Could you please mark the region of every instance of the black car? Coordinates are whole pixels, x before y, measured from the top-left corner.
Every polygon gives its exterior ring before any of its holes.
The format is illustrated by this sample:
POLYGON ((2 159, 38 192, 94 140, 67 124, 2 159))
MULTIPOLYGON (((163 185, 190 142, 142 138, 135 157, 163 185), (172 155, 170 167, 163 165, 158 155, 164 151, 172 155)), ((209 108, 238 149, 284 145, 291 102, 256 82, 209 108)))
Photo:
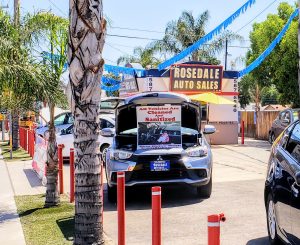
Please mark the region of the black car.
POLYGON ((277 117, 273 122, 271 127, 269 131, 269 139, 268 141, 272 144, 274 141, 282 132, 287 126, 299 119, 298 116, 299 111, 300 113, 300 109, 287 109, 282 111, 281 111, 277 117))
POLYGON ((277 244, 281 241, 287 244, 300 244, 300 164, 300 124, 298 120, 285 129, 281 135, 275 141, 272 148, 268 166, 267 176, 265 184, 265 204, 267 216, 268 230, 270 242, 272 244, 277 244))

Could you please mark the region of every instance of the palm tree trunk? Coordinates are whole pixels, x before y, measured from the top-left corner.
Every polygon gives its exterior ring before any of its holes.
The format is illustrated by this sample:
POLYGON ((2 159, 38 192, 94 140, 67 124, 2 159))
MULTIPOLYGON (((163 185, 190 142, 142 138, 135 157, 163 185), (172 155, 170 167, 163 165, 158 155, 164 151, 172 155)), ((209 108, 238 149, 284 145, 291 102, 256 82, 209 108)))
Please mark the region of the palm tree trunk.
POLYGON ((70 0, 70 25, 68 59, 69 57, 70 77, 70 83, 72 90, 72 99, 71 103, 74 120, 74 137, 75 159, 75 235, 74 244, 103 244, 103 227, 101 210, 103 206, 103 199, 101 191, 102 186, 100 181, 101 171, 103 170, 100 159, 99 143, 98 139, 99 133, 99 116, 100 94, 101 94, 100 85, 104 61, 102 58, 102 51, 104 43, 106 26, 106 22, 103 17, 101 0, 87 1, 89 0, 70 0))
POLYGON ((58 190, 58 160, 57 147, 55 131, 54 120, 54 108, 55 108, 53 104, 49 104, 50 114, 49 136, 47 150, 47 168, 46 173, 47 183, 46 196, 45 203, 45 207, 57 206, 60 202, 60 198, 58 190))
POLYGON ((19 147, 19 115, 17 111, 15 110, 13 110, 12 115, 12 150, 14 151, 18 149, 19 147))

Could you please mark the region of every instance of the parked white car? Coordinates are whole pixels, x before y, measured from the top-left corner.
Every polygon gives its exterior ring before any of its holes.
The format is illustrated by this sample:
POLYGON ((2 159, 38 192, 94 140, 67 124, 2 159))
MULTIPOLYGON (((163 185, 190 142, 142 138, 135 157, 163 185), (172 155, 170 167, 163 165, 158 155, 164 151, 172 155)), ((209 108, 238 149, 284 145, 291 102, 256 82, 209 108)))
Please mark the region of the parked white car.
MULTIPOLYGON (((101 129, 99 138, 100 144, 100 150, 102 155, 102 159, 105 159, 106 155, 107 149, 113 142, 113 137, 115 133, 115 115, 113 114, 108 114, 104 115, 100 115, 100 128, 101 129)), ((73 141, 74 143, 73 130, 73 124, 66 129, 61 130, 61 132, 56 134, 57 145, 58 144, 62 144, 64 145, 63 152, 63 157, 67 159, 70 155, 70 148, 74 147, 73 141)))

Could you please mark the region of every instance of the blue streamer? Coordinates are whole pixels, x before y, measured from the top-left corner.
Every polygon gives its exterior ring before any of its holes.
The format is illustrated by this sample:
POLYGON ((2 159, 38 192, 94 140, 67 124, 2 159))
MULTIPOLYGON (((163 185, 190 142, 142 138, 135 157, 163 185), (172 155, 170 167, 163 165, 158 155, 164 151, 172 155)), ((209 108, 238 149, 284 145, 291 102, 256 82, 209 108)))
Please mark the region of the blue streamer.
POLYGON ((240 14, 245 13, 249 6, 250 7, 254 4, 256 0, 248 0, 247 2, 234 13, 229 17, 222 23, 213 30, 200 39, 195 43, 172 58, 162 63, 158 66, 158 70, 162 70, 168 67, 181 60, 195 51, 203 44, 213 39, 213 37, 219 34, 223 29, 225 30, 240 14))
POLYGON ((101 84, 101 89, 103 89, 103 90, 111 92, 116 91, 120 89, 120 84, 117 84, 113 86, 107 86, 103 84, 101 84))
POLYGON ((124 74, 128 74, 134 76, 136 74, 140 77, 145 75, 145 70, 141 69, 137 69, 124 67, 109 65, 105 64, 104 66, 104 70, 110 73, 112 73, 118 76, 120 73, 124 74))
POLYGON ((120 89, 120 85, 121 81, 120 81, 110 78, 103 76, 102 75, 102 80, 101 89, 103 89, 103 90, 111 92, 116 91, 120 89))
POLYGON ((112 86, 113 85, 119 84, 122 82, 111 78, 105 77, 107 76, 102 76, 102 83, 106 85, 110 84, 108 85, 112 86))
POLYGON ((292 21, 299 13, 299 9, 296 9, 292 14, 289 19, 288 21, 281 31, 268 47, 262 54, 247 67, 239 72, 237 77, 241 77, 249 73, 259 66, 265 59, 274 49, 280 42, 288 29, 292 21))

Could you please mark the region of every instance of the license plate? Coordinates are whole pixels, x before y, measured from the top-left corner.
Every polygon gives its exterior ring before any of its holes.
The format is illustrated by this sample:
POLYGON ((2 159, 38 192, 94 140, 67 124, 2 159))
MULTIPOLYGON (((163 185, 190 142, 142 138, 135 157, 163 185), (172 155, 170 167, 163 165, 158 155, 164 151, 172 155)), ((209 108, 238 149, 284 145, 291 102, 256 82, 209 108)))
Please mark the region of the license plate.
POLYGON ((151 161, 150 163, 150 167, 151 171, 169 171, 170 169, 170 161, 151 161))

